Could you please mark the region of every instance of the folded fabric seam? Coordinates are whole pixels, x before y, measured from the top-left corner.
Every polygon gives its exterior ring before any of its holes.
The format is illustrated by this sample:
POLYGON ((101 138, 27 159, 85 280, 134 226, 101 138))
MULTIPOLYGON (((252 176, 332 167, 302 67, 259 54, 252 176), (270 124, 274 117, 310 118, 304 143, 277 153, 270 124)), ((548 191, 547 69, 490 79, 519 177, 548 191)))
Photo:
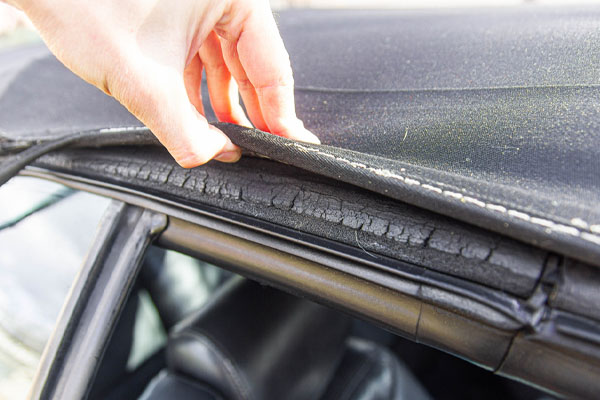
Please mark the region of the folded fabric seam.
MULTIPOLYGON (((428 180, 407 172, 406 168, 399 168, 399 171, 369 165, 327 152, 328 146, 319 146, 293 141, 256 130, 226 123, 215 123, 214 125, 227 133, 237 145, 277 161, 282 162, 332 178, 342 178, 325 170, 317 171, 306 166, 302 157, 279 157, 277 151, 261 151, 260 143, 249 144, 247 139, 250 134, 264 139, 281 148, 292 148, 301 153, 311 153, 332 160, 336 163, 348 166, 356 170, 363 171, 385 179, 390 179, 407 187, 421 188, 431 194, 489 211, 542 228, 548 233, 553 232, 579 238, 600 247, 600 224, 587 222, 579 218, 571 218, 570 225, 565 224, 547 217, 542 219, 543 213, 535 212, 538 216, 522 211, 504 201, 488 201, 485 197, 443 182, 428 180)), ((154 144, 159 144, 147 127, 137 126, 125 126, 99 129, 69 135, 56 140, 42 142, 12 156, 0 166, 0 186, 15 175, 24 167, 46 153, 66 147, 154 144)), ((403 201, 399 196, 388 195, 387 190, 375 190, 379 193, 403 201)), ((368 185, 358 185, 372 191, 374 189, 368 185)), ((349 150, 343 150, 350 154, 356 153, 349 150)), ((357 184, 357 182, 350 182, 346 183, 357 184)))

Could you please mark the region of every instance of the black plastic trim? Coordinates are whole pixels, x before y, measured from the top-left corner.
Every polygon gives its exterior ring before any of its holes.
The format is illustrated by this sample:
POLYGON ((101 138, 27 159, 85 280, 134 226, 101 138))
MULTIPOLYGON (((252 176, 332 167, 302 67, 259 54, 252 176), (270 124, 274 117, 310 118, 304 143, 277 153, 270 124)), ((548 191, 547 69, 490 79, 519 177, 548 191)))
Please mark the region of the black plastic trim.
POLYGON ((102 226, 83 267, 72 287, 55 329, 45 349, 40 366, 30 394, 30 398, 41 399, 82 399, 86 397, 112 332, 127 298, 140 266, 146 248, 157 234, 165 228, 167 221, 165 216, 139 207, 131 206, 115 200, 109 207, 105 215, 102 226))

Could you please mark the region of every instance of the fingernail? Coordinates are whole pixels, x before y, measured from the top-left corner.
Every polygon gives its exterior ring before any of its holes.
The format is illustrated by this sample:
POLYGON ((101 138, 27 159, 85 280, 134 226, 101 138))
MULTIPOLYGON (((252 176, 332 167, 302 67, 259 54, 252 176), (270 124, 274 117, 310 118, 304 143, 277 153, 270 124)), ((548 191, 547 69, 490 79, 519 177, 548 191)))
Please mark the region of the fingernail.
POLYGON ((292 126, 296 126, 292 130, 292 134, 293 134, 292 138, 299 141, 316 144, 322 144, 319 138, 311 132, 305 128, 304 124, 301 120, 296 118, 293 124, 289 124, 292 126))
POLYGON ((238 161, 241 157, 241 151, 237 150, 238 151, 227 151, 220 154, 214 158, 216 160, 222 162, 229 163, 233 163, 238 161))
POLYGON ((250 121, 244 116, 237 119, 237 124, 248 128, 254 128, 254 127, 250 121))
POLYGON ((240 151, 239 147, 234 144, 227 137, 227 141, 226 143, 223 147, 222 149, 222 153, 235 152, 240 152, 240 151))
POLYGON ((302 141, 315 144, 321 144, 321 142, 319 138, 311 132, 305 129, 301 140, 302 141))
POLYGON ((239 147, 232 143, 230 139, 220 130, 212 125, 208 125, 209 129, 217 134, 213 136, 220 139, 218 145, 221 149, 221 153, 240 151, 239 147))

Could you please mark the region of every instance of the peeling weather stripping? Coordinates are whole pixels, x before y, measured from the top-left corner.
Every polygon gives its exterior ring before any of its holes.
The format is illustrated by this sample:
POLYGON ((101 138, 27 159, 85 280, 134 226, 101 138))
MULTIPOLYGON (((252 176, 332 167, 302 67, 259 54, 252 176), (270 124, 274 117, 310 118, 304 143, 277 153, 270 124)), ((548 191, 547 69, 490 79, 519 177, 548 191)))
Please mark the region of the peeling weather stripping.
MULTIPOLYGON (((304 152, 313 152, 325 157, 331 158, 354 168, 363 169, 382 177, 394 179, 399 181, 407 185, 418 186, 433 193, 481 208, 507 215, 510 217, 522 220, 538 226, 544 227, 547 231, 565 234, 577 237, 600 246, 600 236, 595 234, 600 234, 600 224, 591 225, 579 218, 571 218, 572 226, 565 225, 546 219, 532 216, 521 211, 510 209, 498 204, 488 203, 484 201, 473 197, 467 196, 457 192, 445 190, 439 187, 411 178, 399 175, 393 171, 379 168, 375 168, 353 161, 324 152, 320 150, 311 148, 298 143, 291 143, 286 146, 293 146, 304 152), (589 229, 592 233, 579 230, 581 229, 589 229)), ((401 168, 403 173, 406 168, 401 168)))

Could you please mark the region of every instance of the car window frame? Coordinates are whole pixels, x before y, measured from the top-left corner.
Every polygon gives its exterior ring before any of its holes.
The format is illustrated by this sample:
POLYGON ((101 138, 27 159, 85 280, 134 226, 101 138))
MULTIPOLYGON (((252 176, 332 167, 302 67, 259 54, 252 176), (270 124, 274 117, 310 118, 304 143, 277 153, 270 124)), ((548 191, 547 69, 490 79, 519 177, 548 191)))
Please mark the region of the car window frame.
POLYGON ((28 397, 40 399, 86 398, 111 336, 113 330, 125 305, 141 266, 145 252, 156 236, 166 227, 167 219, 165 215, 127 204, 118 200, 112 200, 104 215, 97 235, 85 261, 70 290, 52 334, 45 348, 28 397))

